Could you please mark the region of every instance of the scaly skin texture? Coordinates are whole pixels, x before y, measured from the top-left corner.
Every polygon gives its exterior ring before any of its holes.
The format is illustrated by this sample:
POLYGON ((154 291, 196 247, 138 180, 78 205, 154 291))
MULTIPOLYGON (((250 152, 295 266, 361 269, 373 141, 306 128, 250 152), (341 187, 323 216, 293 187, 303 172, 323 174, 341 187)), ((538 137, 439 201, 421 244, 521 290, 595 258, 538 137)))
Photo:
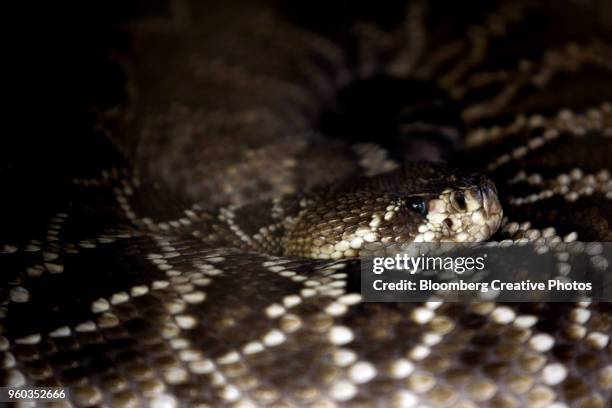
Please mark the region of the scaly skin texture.
MULTIPOLYGON (((97 103, 96 130, 75 140, 81 154, 73 155, 60 143, 39 161, 30 159, 31 149, 0 172, 6 191, 2 201, 0 343, 2 379, 7 385, 70 386, 73 405, 125 407, 156 404, 191 406, 563 406, 606 407, 612 402, 612 310, 609 304, 363 303, 359 294, 359 261, 300 258, 292 254, 321 257, 349 250, 357 232, 347 223, 348 236, 324 234, 323 246, 307 233, 309 208, 328 208, 343 195, 308 195, 327 185, 356 187, 355 176, 384 177, 403 168, 405 158, 413 158, 412 140, 438 138, 432 153, 463 138, 466 147, 452 153, 453 168, 475 168, 495 183, 505 219, 493 240, 556 242, 612 240, 610 162, 612 151, 612 55, 608 5, 603 2, 409 2, 399 7, 363 4, 354 11, 330 1, 305 6, 254 2, 207 4, 175 0, 120 21, 113 27, 129 37, 129 44, 108 53, 117 71, 116 100, 97 103), (396 137, 357 135, 359 128, 379 128, 362 118, 376 107, 345 106, 338 96, 347 86, 380 74, 400 78, 411 92, 399 92, 396 137), (324 121, 326 115, 357 124, 347 134, 324 121), (296 244, 301 233, 313 241, 296 244)), ((413 170, 405 180, 411 193, 428 194, 428 223, 414 211, 393 239, 460 237, 451 227, 465 222, 457 191, 462 190, 467 212, 479 202, 484 212, 470 218, 475 238, 486 238, 499 222, 489 180, 432 189, 431 174, 420 179, 413 170)), ((395 218, 409 201, 367 210, 368 228, 381 227, 389 210, 395 218)), ((385 105, 377 95, 373 105, 385 105)))

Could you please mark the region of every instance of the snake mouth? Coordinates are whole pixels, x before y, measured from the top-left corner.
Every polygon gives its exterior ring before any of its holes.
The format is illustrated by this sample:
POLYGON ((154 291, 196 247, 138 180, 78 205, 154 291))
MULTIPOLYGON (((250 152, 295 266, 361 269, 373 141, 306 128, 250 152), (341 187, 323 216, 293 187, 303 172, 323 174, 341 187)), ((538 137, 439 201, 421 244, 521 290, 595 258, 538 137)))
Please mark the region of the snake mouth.
POLYGON ((419 233, 415 238, 414 242, 479 242, 490 238, 499 228, 503 214, 503 210, 499 201, 494 184, 489 180, 483 178, 477 185, 445 190, 436 198, 429 201, 426 222, 419 227, 419 233))

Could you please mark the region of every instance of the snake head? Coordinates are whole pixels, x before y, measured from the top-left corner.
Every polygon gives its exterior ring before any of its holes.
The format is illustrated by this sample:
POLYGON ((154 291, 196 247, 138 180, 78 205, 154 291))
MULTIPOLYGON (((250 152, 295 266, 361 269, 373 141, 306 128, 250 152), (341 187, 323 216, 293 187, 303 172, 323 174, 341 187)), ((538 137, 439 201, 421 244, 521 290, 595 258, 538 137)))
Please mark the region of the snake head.
POLYGON ((485 176, 474 174, 467 175, 456 172, 447 175, 448 187, 441 189, 438 195, 428 194, 426 203, 427 211, 423 215, 423 221, 417 229, 418 233, 414 238, 414 242, 478 242, 488 239, 499 227, 503 214, 494 183, 485 176))
POLYGON ((284 240, 284 254, 314 258, 335 259, 358 256, 361 248, 369 242, 379 242, 385 244, 417 242, 478 242, 488 239, 499 227, 503 213, 493 182, 484 176, 447 168, 438 164, 424 163, 410 165, 392 173, 343 183, 317 192, 304 201, 299 213, 288 227, 284 240))

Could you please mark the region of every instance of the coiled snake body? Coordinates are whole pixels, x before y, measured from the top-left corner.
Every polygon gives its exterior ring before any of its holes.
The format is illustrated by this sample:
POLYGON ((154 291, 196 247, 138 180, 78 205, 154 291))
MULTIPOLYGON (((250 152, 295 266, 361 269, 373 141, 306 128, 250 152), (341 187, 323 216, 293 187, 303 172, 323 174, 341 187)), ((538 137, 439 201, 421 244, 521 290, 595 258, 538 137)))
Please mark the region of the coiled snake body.
POLYGON ((609 6, 584 2, 467 4, 420 2, 380 7, 361 2, 346 9, 334 2, 304 6, 261 2, 211 5, 177 0, 119 27, 130 35, 130 54, 112 53, 124 76, 119 104, 97 104, 98 125, 76 158, 67 156, 67 175, 21 174, 19 165, 8 171, 8 187, 29 182, 29 194, 10 194, 2 236, 2 306, 0 312, 1 375, 6 385, 69 386, 73 406, 343 406, 609 406, 612 401, 612 311, 608 304, 361 303, 356 257, 363 242, 518 240, 539 241, 610 241, 612 107, 608 102, 612 89, 609 6), (448 160, 450 165, 408 164, 416 160, 448 160))

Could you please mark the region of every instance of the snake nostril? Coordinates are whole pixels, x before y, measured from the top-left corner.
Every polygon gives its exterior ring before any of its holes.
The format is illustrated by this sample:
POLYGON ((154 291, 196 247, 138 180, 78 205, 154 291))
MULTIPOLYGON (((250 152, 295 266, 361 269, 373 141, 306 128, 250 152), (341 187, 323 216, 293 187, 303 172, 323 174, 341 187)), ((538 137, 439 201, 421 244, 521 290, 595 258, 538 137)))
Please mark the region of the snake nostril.
POLYGON ((495 214, 501 212, 501 206, 497 197, 497 193, 494 185, 486 184, 481 190, 483 198, 483 207, 487 215, 488 214, 495 214))

